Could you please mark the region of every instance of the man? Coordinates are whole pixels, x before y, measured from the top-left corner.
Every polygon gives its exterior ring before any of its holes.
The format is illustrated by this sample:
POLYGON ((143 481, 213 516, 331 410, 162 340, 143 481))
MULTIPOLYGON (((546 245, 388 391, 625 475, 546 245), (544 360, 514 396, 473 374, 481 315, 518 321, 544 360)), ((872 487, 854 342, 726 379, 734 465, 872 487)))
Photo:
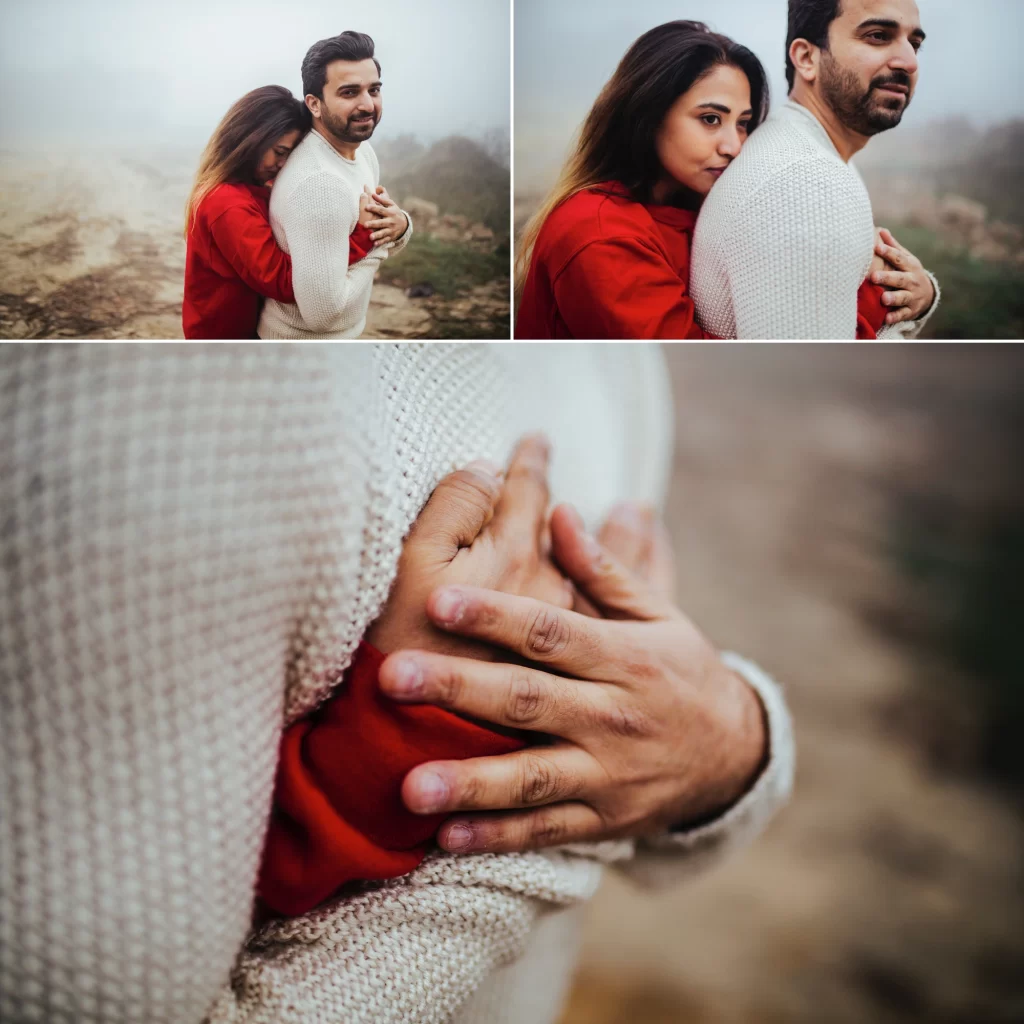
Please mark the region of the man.
POLYGON ((379 185, 379 165, 369 141, 382 114, 381 75, 371 36, 351 31, 318 42, 309 49, 302 64, 303 89, 314 127, 292 154, 274 184, 270 207, 271 224, 276 240, 292 257, 295 305, 268 299, 262 313, 258 331, 261 338, 290 339, 358 338, 364 328, 374 276, 382 260, 404 247, 412 234, 411 220, 379 185), (357 222, 368 223, 375 246, 365 258, 349 266, 349 236, 357 222))
POLYGON ((877 245, 870 200, 862 179, 848 161, 876 134, 897 127, 912 98, 919 73, 918 52, 925 38, 915 0, 790 0, 787 52, 788 102, 753 134, 704 202, 694 237, 691 288, 703 328, 720 337, 747 339, 855 339, 858 289, 868 274, 875 251, 891 266, 873 271, 870 280, 896 290, 886 303, 894 307, 879 338, 915 337, 938 304, 938 284, 916 259, 884 231, 877 245))

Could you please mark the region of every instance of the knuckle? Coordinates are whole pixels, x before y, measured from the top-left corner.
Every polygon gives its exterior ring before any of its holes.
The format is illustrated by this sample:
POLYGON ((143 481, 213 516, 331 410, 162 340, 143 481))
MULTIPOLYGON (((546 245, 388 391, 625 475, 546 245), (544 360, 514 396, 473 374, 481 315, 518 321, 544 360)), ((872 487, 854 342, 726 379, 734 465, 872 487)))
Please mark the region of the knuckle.
POLYGON ((521 804, 525 806, 550 802, 560 795, 560 772, 549 760, 537 755, 527 755, 523 759, 518 787, 521 804))
POLYGON ((473 506, 477 508, 490 508, 498 493, 498 483, 483 473, 479 473, 472 470, 460 470, 447 477, 447 490, 452 501, 473 506))
POLYGON ((546 702, 544 688, 538 678, 528 671, 513 676, 509 688, 507 714, 512 723, 522 726, 528 726, 534 723, 540 718, 546 702))
POLYGON ((629 739, 637 739, 648 736, 651 732, 651 723, 648 715, 632 704, 615 702, 600 715, 600 724, 612 735, 618 738, 629 739))
POLYGON ((449 708, 457 705, 463 689, 463 681, 460 671, 451 669, 442 673, 436 681, 436 697, 440 704, 449 708))
POLYGON ((532 830, 531 841, 533 845, 544 847, 558 845, 567 841, 567 826, 562 818, 552 813, 540 815, 532 830))
POLYGON ((533 613, 528 626, 525 647, 529 656, 539 660, 557 657, 569 647, 571 640, 570 628, 564 618, 554 610, 542 608, 533 613))

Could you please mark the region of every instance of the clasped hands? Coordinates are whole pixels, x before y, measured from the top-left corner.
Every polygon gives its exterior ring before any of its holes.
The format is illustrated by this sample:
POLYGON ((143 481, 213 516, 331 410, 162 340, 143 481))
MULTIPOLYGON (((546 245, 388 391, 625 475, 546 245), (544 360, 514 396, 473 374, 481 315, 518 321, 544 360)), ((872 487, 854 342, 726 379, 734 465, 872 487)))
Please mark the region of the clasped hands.
POLYGON ((936 296, 934 283, 917 257, 898 242, 888 229, 882 228, 877 231, 875 252, 884 264, 870 273, 871 281, 886 288, 882 298, 883 304, 892 307, 886 318, 886 324, 891 325, 902 322, 917 320, 932 307, 936 296))
POLYGON ((519 444, 507 472, 481 461, 448 476, 435 490, 403 547, 397 579, 382 615, 369 630, 366 640, 388 655, 378 677, 382 691, 396 701, 433 704, 500 729, 528 734, 527 748, 507 755, 424 764, 407 773, 402 798, 413 813, 453 813, 438 832, 438 844, 452 852, 507 852, 575 842, 655 834, 707 820, 737 801, 756 779, 766 759, 767 736, 762 705, 750 686, 723 664, 713 646, 670 600, 672 572, 667 538, 649 510, 626 505, 592 538, 571 506, 559 505, 548 517, 547 443, 535 436, 519 444))
POLYGON ((359 213, 358 222, 371 231, 371 237, 375 246, 385 245, 396 241, 404 235, 409 223, 407 216, 390 197, 385 187, 379 184, 374 191, 365 185, 359 199, 359 213))

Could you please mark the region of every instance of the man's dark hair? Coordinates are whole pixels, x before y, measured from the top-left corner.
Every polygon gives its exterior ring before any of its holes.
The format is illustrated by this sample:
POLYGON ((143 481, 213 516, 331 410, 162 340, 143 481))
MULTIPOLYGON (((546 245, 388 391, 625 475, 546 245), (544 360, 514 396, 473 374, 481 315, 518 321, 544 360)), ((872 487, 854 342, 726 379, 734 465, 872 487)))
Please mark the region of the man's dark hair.
POLYGON ((373 39, 367 34, 351 31, 346 31, 337 36, 321 40, 311 46, 304 57, 301 68, 303 91, 304 96, 311 94, 322 99, 327 79, 327 66, 338 60, 356 62, 373 58, 379 76, 381 72, 380 64, 374 56, 375 50, 373 39))
POLYGON ((786 46, 786 75, 790 93, 795 85, 795 67, 789 55, 791 45, 795 39, 804 39, 823 50, 829 50, 829 31, 831 23, 842 14, 841 0, 789 0, 788 17, 788 32, 786 46))

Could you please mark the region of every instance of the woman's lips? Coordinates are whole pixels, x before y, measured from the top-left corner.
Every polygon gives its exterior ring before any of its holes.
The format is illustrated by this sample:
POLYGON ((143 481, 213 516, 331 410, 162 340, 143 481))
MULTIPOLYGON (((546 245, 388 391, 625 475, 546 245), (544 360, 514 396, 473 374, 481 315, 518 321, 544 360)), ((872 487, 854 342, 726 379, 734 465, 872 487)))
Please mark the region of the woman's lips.
POLYGON ((723 168, 711 168, 707 169, 708 173, 717 178, 721 176, 726 168, 722 167, 723 168))

